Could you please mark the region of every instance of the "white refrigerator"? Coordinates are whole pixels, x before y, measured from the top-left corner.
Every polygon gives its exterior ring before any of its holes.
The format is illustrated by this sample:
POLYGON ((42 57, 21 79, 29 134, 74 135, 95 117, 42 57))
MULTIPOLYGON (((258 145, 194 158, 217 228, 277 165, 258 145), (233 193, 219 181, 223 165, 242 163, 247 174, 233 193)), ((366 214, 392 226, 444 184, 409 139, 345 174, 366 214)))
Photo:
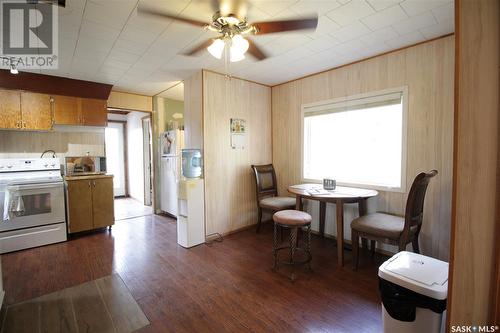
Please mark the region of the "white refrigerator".
POLYGON ((184 134, 182 130, 171 130, 161 134, 160 137, 161 161, 160 172, 160 209, 164 212, 173 216, 177 217, 178 213, 178 184, 181 174, 181 150, 184 145, 184 134))

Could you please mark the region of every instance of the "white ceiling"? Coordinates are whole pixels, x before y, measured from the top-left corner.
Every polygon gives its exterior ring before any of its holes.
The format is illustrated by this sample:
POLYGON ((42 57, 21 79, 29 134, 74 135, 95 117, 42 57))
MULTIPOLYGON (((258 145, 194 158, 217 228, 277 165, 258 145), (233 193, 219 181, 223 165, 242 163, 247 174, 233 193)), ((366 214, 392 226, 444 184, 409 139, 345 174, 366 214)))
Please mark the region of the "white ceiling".
MULTIPOLYGON (((297 33, 282 33, 250 37, 271 57, 263 61, 257 61, 249 56, 243 61, 231 64, 230 71, 232 75, 270 85, 274 85, 296 78, 451 33, 454 29, 454 0, 334 0, 324 1, 302 0, 287 0, 271 1, 249 1, 251 5, 247 15, 249 22, 301 17, 313 13, 320 14, 318 29, 297 33)), ((138 0, 67 0, 67 7, 59 10, 59 70, 40 71, 46 74, 113 84, 115 90, 154 95, 164 91, 202 68, 225 72, 223 61, 215 59, 205 51, 195 58, 179 55, 182 50, 217 35, 197 27, 175 21, 138 16, 136 12, 138 0)), ((209 1, 195 0, 139 0, 149 6, 204 21, 209 22, 213 13, 209 1)))

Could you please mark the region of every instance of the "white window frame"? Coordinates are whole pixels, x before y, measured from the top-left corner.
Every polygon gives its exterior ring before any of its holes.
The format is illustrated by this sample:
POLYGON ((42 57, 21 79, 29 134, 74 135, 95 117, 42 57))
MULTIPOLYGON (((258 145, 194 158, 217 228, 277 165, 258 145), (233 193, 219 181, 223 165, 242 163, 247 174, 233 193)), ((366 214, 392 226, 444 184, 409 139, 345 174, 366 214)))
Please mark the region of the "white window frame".
MULTIPOLYGON (((406 193, 407 148, 407 132, 408 98, 408 86, 403 86, 401 87, 393 88, 377 91, 347 96, 316 102, 303 104, 301 105, 300 138, 301 156, 300 165, 301 181, 305 183, 316 183, 321 184, 322 180, 304 178, 304 117, 307 110, 308 113, 316 111, 319 112, 326 109, 331 108, 332 104, 337 104, 344 103, 365 98, 369 98, 396 93, 401 93, 402 97, 402 123, 402 143, 401 147, 402 151, 401 158, 401 183, 399 187, 393 187, 365 184, 338 182, 336 185, 379 190, 387 192, 391 192, 406 193)), ((340 110, 333 112, 346 112, 340 110)))

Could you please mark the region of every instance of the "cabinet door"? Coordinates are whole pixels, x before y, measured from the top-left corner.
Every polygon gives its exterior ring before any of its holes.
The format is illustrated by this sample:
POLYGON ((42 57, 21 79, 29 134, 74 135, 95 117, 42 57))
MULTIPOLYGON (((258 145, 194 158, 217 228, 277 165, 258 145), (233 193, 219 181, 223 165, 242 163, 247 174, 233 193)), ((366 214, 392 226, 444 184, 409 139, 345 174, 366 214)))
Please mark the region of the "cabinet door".
POLYGON ((69 233, 73 233, 93 229, 92 202, 92 197, 91 180, 76 180, 67 182, 68 215, 69 221, 68 220, 69 233))
POLYGON ((0 128, 11 129, 20 128, 21 124, 21 95, 19 91, 9 90, 0 90, 0 128))
POLYGON ((92 192, 93 214, 93 222, 94 228, 100 228, 112 225, 114 224, 114 206, 113 183, 113 178, 109 177, 110 178, 100 178, 92 180, 92 192))
POLYGON ((22 92, 21 95, 22 128, 29 130, 50 130, 52 127, 52 114, 51 99, 49 95, 29 92, 22 92))
POLYGON ((81 101, 81 110, 83 125, 92 126, 107 126, 107 107, 106 100, 82 98, 81 101))
POLYGON ((55 95, 57 96, 53 96, 54 119, 54 123, 60 125, 80 125, 80 107, 79 98, 75 97, 55 95))

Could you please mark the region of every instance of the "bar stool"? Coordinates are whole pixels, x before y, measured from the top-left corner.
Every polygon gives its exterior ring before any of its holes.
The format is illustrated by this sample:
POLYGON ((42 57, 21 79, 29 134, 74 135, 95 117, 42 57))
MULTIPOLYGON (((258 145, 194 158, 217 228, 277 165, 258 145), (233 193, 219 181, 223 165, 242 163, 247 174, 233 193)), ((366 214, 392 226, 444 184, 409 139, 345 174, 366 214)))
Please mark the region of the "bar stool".
POLYGON ((309 270, 311 270, 310 263, 312 257, 310 252, 311 234, 311 225, 312 217, 306 212, 295 210, 284 210, 277 212, 273 215, 274 227, 274 239, 273 248, 274 264, 273 269, 278 271, 278 264, 284 264, 292 266, 292 271, 290 279, 295 282, 295 265, 303 264, 307 264, 309 270), (290 229, 290 241, 289 245, 278 246, 278 226, 282 228, 286 228, 290 229), (298 228, 307 227, 306 234, 307 232, 307 238, 305 248, 298 247, 297 236, 298 228), (290 259, 287 261, 278 261, 278 252, 284 249, 290 249, 290 259), (295 261, 294 257, 297 250, 306 252, 307 257, 305 260, 299 261, 295 261))

